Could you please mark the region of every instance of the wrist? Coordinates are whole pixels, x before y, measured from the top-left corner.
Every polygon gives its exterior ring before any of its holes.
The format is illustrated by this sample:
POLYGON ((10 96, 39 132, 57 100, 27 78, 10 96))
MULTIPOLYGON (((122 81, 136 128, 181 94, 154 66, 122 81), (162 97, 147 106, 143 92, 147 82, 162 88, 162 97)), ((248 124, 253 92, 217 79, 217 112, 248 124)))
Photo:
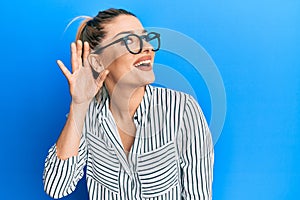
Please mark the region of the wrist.
POLYGON ((84 113, 84 115, 87 110, 89 106, 89 102, 80 103, 76 103, 72 101, 70 105, 70 110, 71 112, 80 113, 84 113))

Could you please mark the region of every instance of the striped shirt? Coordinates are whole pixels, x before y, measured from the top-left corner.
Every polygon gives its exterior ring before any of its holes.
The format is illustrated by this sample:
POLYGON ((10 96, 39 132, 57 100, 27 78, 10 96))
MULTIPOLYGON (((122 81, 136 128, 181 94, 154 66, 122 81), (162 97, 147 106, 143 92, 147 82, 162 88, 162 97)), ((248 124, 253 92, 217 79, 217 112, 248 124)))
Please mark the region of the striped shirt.
POLYGON ((197 102, 188 94, 168 89, 155 87, 147 85, 144 96, 134 115, 133 119, 136 126, 136 135, 129 154, 125 154, 116 124, 109 109, 109 97, 104 95, 99 103, 95 98, 91 103, 86 116, 78 155, 62 161, 57 157, 55 144, 50 149, 45 164, 43 176, 44 188, 47 194, 54 198, 59 198, 74 192, 78 181, 84 176, 84 169, 86 165, 86 179, 89 195, 89 199, 94 200, 179 200, 183 199, 192 200, 205 200, 212 199, 212 186, 214 157, 212 140, 206 120, 197 102))

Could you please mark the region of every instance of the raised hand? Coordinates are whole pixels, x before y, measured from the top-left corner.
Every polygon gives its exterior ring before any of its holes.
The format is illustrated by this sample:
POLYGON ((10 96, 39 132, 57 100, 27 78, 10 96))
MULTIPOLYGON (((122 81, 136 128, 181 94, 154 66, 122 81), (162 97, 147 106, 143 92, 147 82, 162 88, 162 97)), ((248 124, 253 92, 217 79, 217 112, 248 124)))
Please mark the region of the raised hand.
POLYGON ((56 62, 67 79, 69 84, 71 97, 72 97, 72 104, 78 104, 89 103, 103 85, 104 80, 109 72, 108 70, 103 70, 96 79, 93 76, 92 69, 88 61, 88 56, 90 52, 89 44, 85 41, 84 44, 79 40, 75 43, 71 43, 71 54, 72 74, 60 59, 56 62), (82 55, 82 44, 84 47, 84 51, 82 55))

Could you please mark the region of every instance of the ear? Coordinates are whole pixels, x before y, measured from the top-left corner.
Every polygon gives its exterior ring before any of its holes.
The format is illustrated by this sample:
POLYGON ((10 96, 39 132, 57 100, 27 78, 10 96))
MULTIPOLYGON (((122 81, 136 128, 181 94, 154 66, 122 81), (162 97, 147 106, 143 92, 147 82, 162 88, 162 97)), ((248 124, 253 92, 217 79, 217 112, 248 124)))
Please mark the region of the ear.
POLYGON ((90 54, 88 57, 89 64, 90 64, 92 68, 95 72, 99 73, 104 70, 104 66, 99 56, 95 54, 90 54))

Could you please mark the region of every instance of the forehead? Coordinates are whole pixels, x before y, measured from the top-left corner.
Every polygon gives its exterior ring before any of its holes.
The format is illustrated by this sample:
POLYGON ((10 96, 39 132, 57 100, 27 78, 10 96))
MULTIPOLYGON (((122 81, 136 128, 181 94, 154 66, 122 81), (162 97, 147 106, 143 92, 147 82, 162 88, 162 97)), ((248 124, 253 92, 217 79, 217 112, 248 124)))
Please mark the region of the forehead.
POLYGON ((119 33, 122 32, 138 30, 143 30, 143 27, 141 23, 136 17, 129 15, 121 15, 117 17, 109 23, 104 26, 106 33, 107 33, 105 38, 108 39, 113 37, 119 33))

